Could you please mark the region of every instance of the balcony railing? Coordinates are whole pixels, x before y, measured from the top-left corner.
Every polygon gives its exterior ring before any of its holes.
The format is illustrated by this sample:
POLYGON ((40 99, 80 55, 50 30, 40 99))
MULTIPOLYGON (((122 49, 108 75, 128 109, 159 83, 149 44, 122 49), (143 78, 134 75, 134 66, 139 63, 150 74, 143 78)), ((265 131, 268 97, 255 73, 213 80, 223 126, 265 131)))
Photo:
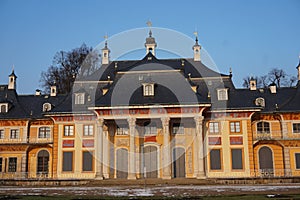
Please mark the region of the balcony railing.
POLYGON ((9 139, 0 139, 0 144, 38 144, 53 143, 53 138, 21 138, 13 139, 7 138, 9 139))
POLYGON ((276 131, 264 132, 260 132, 254 131, 253 135, 253 139, 256 140, 300 140, 300 133, 288 133, 283 135, 282 132, 283 131, 276 131))

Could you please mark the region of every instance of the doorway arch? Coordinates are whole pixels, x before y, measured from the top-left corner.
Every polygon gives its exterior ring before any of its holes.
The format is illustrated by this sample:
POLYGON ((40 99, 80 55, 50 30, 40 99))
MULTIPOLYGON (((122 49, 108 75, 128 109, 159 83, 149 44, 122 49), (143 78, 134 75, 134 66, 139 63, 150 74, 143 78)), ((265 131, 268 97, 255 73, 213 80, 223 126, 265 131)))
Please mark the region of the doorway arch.
POLYGON ((266 146, 264 146, 259 149, 259 166, 260 174, 263 176, 274 176, 274 169, 273 154, 272 150, 268 147, 266 146))
POLYGON ((47 176, 48 176, 49 170, 49 152, 46 150, 43 150, 39 151, 39 152, 37 156, 37 175, 42 176, 40 175, 47 176))

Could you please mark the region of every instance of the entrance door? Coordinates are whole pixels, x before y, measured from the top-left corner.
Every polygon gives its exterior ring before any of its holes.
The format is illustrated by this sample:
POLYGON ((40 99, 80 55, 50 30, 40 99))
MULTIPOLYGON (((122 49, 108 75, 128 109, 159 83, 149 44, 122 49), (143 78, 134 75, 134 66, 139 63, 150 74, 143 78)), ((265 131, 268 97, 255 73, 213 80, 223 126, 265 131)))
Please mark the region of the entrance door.
POLYGON ((127 179, 128 175, 128 150, 123 148, 122 149, 118 149, 117 152, 116 166, 117 168, 117 178, 123 179, 127 179))
POLYGON ((273 155, 272 150, 268 147, 261 147, 259 151, 259 165, 260 171, 262 176, 274 176, 273 161, 273 155))
POLYGON ((49 155, 48 151, 44 150, 43 150, 39 152, 37 158, 37 175, 40 176, 46 177, 48 176, 49 166, 49 155))
POLYGON ((173 177, 176 178, 181 178, 185 177, 185 152, 184 148, 183 148, 178 147, 173 149, 173 163, 172 161, 173 169, 173 177))
POLYGON ((145 147, 144 148, 144 165, 146 172, 146 178, 157 178, 158 176, 158 172, 157 153, 157 147, 153 146, 147 146, 145 147))

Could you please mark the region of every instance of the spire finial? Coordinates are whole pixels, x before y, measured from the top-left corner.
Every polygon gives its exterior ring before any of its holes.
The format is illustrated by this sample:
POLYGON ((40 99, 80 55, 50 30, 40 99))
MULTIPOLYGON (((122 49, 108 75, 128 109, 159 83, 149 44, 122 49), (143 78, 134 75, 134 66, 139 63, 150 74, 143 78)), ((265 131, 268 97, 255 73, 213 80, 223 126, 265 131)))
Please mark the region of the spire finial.
POLYGON ((107 48, 107 47, 108 33, 107 35, 107 32, 104 36, 105 42, 105 48, 107 48))
POLYGON ((230 66, 229 71, 229 76, 232 77, 232 68, 230 66))
POLYGON ((195 41, 197 46, 198 44, 198 31, 195 31, 194 34, 196 38, 195 41))
POLYGON ((149 37, 152 37, 152 33, 151 26, 152 28, 152 23, 149 19, 147 22, 148 23, 146 23, 149 28, 149 37))

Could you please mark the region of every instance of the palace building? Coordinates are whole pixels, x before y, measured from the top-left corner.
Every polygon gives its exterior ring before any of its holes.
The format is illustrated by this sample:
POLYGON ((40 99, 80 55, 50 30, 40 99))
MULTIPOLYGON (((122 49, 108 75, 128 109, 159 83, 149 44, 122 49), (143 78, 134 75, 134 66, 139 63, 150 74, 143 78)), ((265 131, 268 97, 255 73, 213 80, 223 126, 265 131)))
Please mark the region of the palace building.
POLYGON ((255 79, 250 81, 250 88, 244 89, 235 88, 232 79, 232 73, 222 74, 211 69, 203 64, 197 37, 193 48, 193 58, 160 59, 155 56, 157 44, 150 31, 145 43, 146 51, 144 58, 137 60, 126 60, 110 61, 110 51, 107 42, 102 50, 102 67, 91 75, 75 81, 72 92, 65 95, 57 94, 56 86, 52 86, 49 94, 42 94, 38 89, 34 95, 19 95, 16 91, 16 77, 14 70, 9 77, 8 84, 0 85, 0 179, 112 179, 130 179, 153 178, 170 179, 179 177, 184 178, 206 179, 213 178, 300 177, 300 62, 297 67, 298 73, 298 84, 294 87, 276 88, 276 85, 271 85, 267 88, 257 88, 255 79))

